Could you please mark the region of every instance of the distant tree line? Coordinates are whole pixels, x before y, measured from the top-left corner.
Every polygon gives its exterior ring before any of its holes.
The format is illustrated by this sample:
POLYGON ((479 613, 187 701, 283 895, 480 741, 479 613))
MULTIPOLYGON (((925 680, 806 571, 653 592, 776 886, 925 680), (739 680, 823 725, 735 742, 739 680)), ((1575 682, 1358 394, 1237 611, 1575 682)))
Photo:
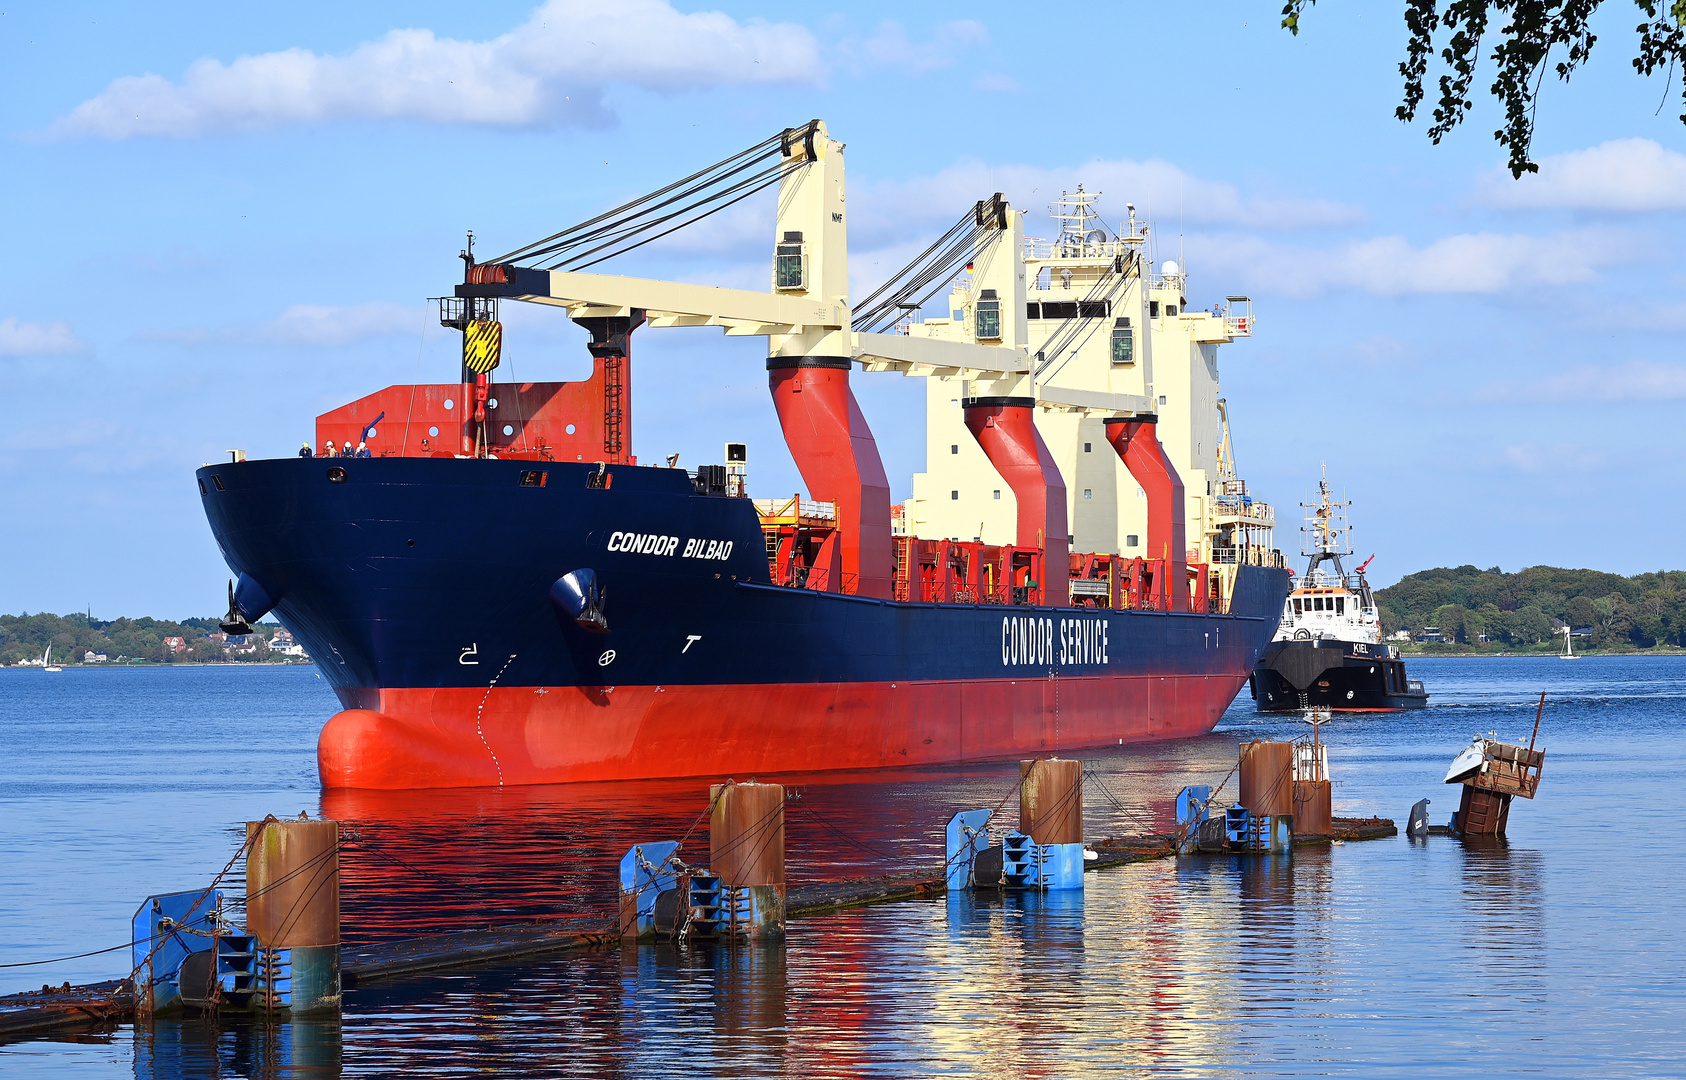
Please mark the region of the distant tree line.
POLYGON ((1557 625, 1589 630, 1591 637, 1582 641, 1594 648, 1686 646, 1686 571, 1660 571, 1627 577, 1591 570, 1538 566, 1507 574, 1496 567, 1484 570, 1466 566, 1419 571, 1376 593, 1384 631, 1389 634, 1403 628, 1418 636, 1426 627, 1437 627, 1444 640, 1467 644, 1486 639, 1521 647, 1551 643, 1557 625))
POLYGON ((251 662, 272 659, 268 640, 279 626, 259 625, 249 640, 256 647, 250 652, 236 651, 209 635, 219 632, 217 618, 191 618, 179 622, 142 617, 90 622, 84 613, 62 616, 49 613, 0 616, 0 664, 14 665, 25 659, 39 659, 50 643, 55 661, 80 662, 87 652, 105 653, 111 663, 121 658, 161 663, 190 662, 251 662), (182 638, 187 648, 178 653, 165 643, 171 637, 182 638))

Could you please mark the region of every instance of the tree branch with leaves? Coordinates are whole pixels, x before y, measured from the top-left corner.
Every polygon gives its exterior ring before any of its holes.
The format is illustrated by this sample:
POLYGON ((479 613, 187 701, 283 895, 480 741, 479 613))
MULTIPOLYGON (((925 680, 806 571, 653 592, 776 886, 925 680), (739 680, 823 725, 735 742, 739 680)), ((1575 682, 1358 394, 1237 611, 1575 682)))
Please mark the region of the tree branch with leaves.
MULTIPOLYGON (((1587 61, 1597 38, 1588 25, 1604 0, 1406 0, 1404 18, 1409 34, 1406 59, 1398 66, 1404 81, 1403 100, 1394 113, 1403 122, 1414 121, 1425 98, 1425 82, 1437 57, 1446 68, 1437 81, 1439 96, 1427 134, 1435 145, 1466 120, 1473 105, 1473 90, 1485 40, 1495 41, 1488 55, 1497 70, 1488 92, 1503 105, 1505 120, 1493 137, 1509 150, 1509 167, 1514 177, 1539 170, 1530 153, 1539 94, 1548 70, 1564 83, 1587 61)), ((1679 68, 1682 103, 1686 106, 1686 1, 1634 0, 1646 20, 1637 25, 1638 55, 1631 61, 1637 73, 1648 76, 1665 69, 1670 86, 1679 68)), ((1318 0, 1288 0, 1282 11, 1282 26, 1297 36, 1304 13, 1318 0)), ((1686 124, 1686 111, 1678 118, 1686 124)))

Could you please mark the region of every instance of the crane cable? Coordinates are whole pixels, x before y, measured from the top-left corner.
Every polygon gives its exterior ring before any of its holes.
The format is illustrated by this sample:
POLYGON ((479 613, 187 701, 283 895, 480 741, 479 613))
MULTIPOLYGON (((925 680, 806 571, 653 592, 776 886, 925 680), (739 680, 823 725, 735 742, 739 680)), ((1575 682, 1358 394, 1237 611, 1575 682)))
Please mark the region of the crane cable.
POLYGON ((975 259, 985 240, 1005 228, 1006 203, 998 191, 990 199, 977 201, 971 210, 926 249, 860 303, 851 318, 851 327, 861 332, 881 332, 898 321, 904 309, 920 307, 961 273, 967 262, 975 259))
POLYGON ((812 142, 817 130, 816 121, 799 128, 789 129, 668 185, 545 238, 497 257, 492 263, 521 262, 550 268, 593 264, 629 251, 702 219, 776 183, 790 171, 810 164, 816 156, 812 151, 794 163, 786 160, 793 145, 812 142), (626 243, 695 211, 703 211, 637 243, 626 243), (780 159, 771 166, 763 165, 767 157, 780 159))

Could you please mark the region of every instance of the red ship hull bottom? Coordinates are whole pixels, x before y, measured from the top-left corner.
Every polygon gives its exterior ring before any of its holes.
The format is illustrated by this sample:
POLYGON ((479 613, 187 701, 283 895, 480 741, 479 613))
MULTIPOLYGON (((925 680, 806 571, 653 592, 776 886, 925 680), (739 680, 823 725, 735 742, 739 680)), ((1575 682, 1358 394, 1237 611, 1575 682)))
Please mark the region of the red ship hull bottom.
POLYGON ((380 710, 346 709, 330 719, 319 738, 319 773, 323 788, 410 789, 864 769, 996 759, 1204 734, 1211 730, 1246 680, 1246 675, 1215 675, 1070 677, 981 681, 589 687, 521 687, 379 690, 380 710))

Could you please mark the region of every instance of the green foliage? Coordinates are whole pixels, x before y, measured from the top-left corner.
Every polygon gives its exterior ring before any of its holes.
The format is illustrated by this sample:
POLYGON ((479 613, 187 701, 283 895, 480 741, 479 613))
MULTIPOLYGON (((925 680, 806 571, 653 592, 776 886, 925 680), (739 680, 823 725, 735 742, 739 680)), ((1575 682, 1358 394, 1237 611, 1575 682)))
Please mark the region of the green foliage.
MULTIPOLYGON (((1442 44, 1437 54, 1448 70, 1438 78, 1439 98, 1428 133, 1435 145, 1466 119, 1484 41, 1493 42, 1488 57, 1497 68, 1489 93, 1503 105, 1506 118, 1493 137, 1510 151, 1509 167, 1516 178, 1539 169, 1530 156, 1538 92, 1548 68, 1564 83, 1588 60, 1596 39, 1589 22, 1604 0, 1404 0, 1404 20, 1408 33, 1406 60, 1398 66, 1404 81, 1404 96, 1395 116, 1403 122, 1413 121, 1425 96, 1424 81, 1436 56, 1437 36, 1442 44)), ((1682 96, 1686 99, 1686 0, 1634 0, 1645 20, 1637 26, 1638 52, 1631 65, 1642 76, 1664 69, 1672 79, 1677 63, 1681 68, 1682 96)), ((1297 36, 1305 9, 1317 0, 1285 0, 1282 26, 1297 36)))
POLYGON ((1591 631, 1591 648, 1686 646, 1686 571, 1661 571, 1627 577, 1590 570, 1533 567, 1508 575, 1496 567, 1484 571, 1467 565, 1421 571, 1375 593, 1385 626, 1394 623, 1417 633, 1427 626, 1438 626, 1445 641, 1467 644, 1479 641, 1482 633, 1491 641, 1523 647, 1552 644, 1555 621, 1591 631))
POLYGON ((61 616, 45 613, 17 615, 0 615, 0 664, 14 665, 24 660, 38 660, 50 643, 55 661, 79 662, 86 652, 103 652, 113 664, 121 657, 157 663, 250 662, 272 658, 267 639, 280 627, 272 623, 255 627, 253 652, 238 652, 209 636, 219 631, 216 618, 194 618, 178 622, 148 618, 121 618, 110 622, 96 621, 91 625, 84 614, 61 616), (181 637, 186 647, 179 653, 166 645, 166 638, 181 637))

